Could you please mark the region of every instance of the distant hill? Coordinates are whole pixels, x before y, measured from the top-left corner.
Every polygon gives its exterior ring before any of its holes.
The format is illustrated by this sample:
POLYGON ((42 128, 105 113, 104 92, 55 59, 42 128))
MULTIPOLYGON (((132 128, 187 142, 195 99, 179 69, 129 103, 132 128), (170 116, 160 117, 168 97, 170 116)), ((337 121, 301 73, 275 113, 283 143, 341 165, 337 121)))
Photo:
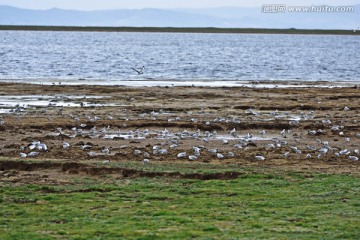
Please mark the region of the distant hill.
POLYGON ((144 27, 207 27, 230 28, 242 28, 246 27, 259 28, 294 28, 317 29, 352 29, 360 26, 360 5, 357 5, 354 13, 293 13, 271 14, 261 13, 260 8, 226 8, 182 9, 133 9, 90 11, 65 10, 55 8, 47 10, 37 10, 23 9, 7 6, 0 6, 0 25, 35 25, 58 26, 121 26, 144 27))

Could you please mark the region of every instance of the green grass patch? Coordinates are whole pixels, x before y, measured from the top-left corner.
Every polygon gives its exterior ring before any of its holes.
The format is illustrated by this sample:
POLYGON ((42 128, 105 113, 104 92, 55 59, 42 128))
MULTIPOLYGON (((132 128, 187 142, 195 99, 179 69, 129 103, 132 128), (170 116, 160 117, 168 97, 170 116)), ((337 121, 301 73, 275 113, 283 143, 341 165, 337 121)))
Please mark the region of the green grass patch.
MULTIPOLYGON (((310 178, 299 173, 276 172, 266 173, 261 168, 259 173, 245 174, 234 180, 210 180, 206 181, 163 178, 116 179, 109 177, 106 184, 94 178, 75 176, 70 185, 62 186, 31 185, 15 186, 8 184, 1 186, 0 231, 0 239, 172 239, 296 239, 360 239, 360 182, 358 176, 346 175, 312 174, 310 178)), ((209 170, 215 166, 208 165, 209 170)))

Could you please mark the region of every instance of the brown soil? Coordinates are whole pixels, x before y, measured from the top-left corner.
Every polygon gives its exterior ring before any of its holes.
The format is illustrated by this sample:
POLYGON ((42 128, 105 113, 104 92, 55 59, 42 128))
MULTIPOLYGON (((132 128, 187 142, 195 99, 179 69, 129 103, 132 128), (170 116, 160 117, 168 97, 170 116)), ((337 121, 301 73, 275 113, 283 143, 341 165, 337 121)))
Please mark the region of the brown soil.
MULTIPOLYGON (((343 149, 354 150, 360 148, 360 138, 355 135, 360 133, 360 92, 357 87, 337 88, 282 88, 269 89, 233 88, 175 87, 142 87, 136 88, 116 86, 67 86, 63 85, 49 86, 0 83, 0 95, 48 95, 61 94, 87 96, 86 101, 93 101, 99 104, 116 104, 122 106, 76 107, 46 107, 28 108, 21 112, 0 115, 5 122, 0 127, 0 155, 8 162, 1 161, 2 171, 39 172, 39 176, 48 175, 47 171, 66 176, 64 182, 72 174, 88 174, 92 175, 117 174, 125 177, 148 176, 169 176, 164 173, 154 173, 128 169, 99 168, 83 163, 85 161, 142 161, 145 156, 133 154, 136 149, 150 153, 149 161, 158 163, 179 162, 187 163, 236 164, 243 166, 261 166, 299 171, 316 171, 359 174, 360 161, 350 161, 347 155, 336 157, 334 153, 343 149), (229 131, 235 127, 238 137, 251 133, 260 138, 241 149, 234 148, 234 144, 239 143, 238 139, 230 139, 228 144, 224 144, 219 140, 210 140, 208 144, 201 139, 181 139, 178 148, 170 149, 171 141, 156 139, 157 133, 165 128, 174 133, 185 131, 193 133, 198 130, 211 132, 216 131, 218 135, 229 135, 229 131), (87 133, 94 127, 98 130, 109 127, 109 132, 118 130, 124 132, 148 129, 152 133, 144 139, 105 139, 101 133, 91 136, 87 133), (12 160, 19 159, 20 152, 30 153, 28 146, 34 140, 40 141, 48 145, 48 151, 42 152, 34 159, 50 161, 38 163, 27 163, 31 158, 22 159, 25 163, 18 163, 12 160), (186 159, 179 159, 175 156, 182 151, 191 154, 193 146, 204 145, 206 149, 218 148, 225 158, 220 160, 213 154, 204 150, 196 161, 191 162, 186 159), (306 149, 307 144, 322 148, 317 141, 328 142, 331 147, 336 149, 318 159, 316 152, 306 149), (266 147, 274 137, 282 141, 287 141, 289 145, 274 149, 266 147), (152 155, 154 144, 168 149, 169 155, 152 155), (289 116, 299 116, 303 113, 310 118, 302 119, 298 125, 291 124, 289 116), (299 155, 291 152, 287 146, 297 146, 303 151, 299 155), (329 128, 334 125, 342 126, 343 136, 329 128), (87 134, 74 135, 73 127, 84 130, 87 134), (257 154, 266 157, 265 161, 259 162, 254 159, 257 154), (262 139, 258 133, 265 129, 268 139, 262 139), (279 133, 284 129, 292 129, 284 138, 279 133), (65 150, 62 146, 64 140, 72 146, 65 150), (106 147, 110 150, 110 154, 101 154, 101 150, 106 147), (92 149, 80 149, 83 144, 90 144, 92 149), (310 135, 307 131, 320 129, 315 135, 310 135), (235 157, 226 157, 229 151, 235 152, 235 157), (101 99, 90 98, 98 95, 109 97, 101 99), (283 157, 286 151, 290 151, 290 158, 283 157), (96 153, 98 156, 89 157, 89 151, 96 153), (96 116, 100 118, 97 122, 90 119, 96 116), (217 118, 224 118, 224 121, 213 121, 217 118), (312 154, 311 158, 306 158, 307 153, 312 154), (246 111, 251 108, 256 114, 246 111), (82 129, 79 124, 87 124, 82 129), (56 131, 61 127, 61 135, 56 131), (349 138, 350 142, 344 141, 345 137, 349 138), (345 106, 351 110, 344 111, 345 106), (329 119, 331 124, 325 123, 329 119), (71 169, 71 165, 78 166, 71 169)), ((235 171, 230 173, 224 173, 213 175, 185 175, 178 173, 172 173, 171 177, 202 179, 231 179, 239 174, 235 171)))

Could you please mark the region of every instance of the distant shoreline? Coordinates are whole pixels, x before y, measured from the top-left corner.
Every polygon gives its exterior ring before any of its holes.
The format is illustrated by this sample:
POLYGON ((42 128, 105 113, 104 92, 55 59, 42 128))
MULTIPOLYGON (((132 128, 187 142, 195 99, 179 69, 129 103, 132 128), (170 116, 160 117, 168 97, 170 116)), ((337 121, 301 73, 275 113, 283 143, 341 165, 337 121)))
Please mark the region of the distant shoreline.
POLYGON ((69 26, 36 26, 14 25, 0 25, 0 31, 68 31, 91 32, 150 32, 183 33, 222 33, 245 34, 302 34, 325 35, 360 35, 360 31, 354 32, 350 30, 333 30, 311 29, 297 29, 293 28, 289 29, 277 29, 255 28, 214 28, 210 27, 202 28, 188 28, 166 27, 91 27, 69 26))

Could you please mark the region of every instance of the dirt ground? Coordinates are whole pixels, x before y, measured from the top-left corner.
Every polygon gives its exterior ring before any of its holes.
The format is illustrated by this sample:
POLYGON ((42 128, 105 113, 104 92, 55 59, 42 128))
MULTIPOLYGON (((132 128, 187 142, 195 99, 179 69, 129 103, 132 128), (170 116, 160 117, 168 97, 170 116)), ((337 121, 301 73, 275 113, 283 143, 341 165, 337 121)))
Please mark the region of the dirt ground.
MULTIPOLYGON (((51 160, 55 165, 46 174, 46 168, 30 169, 40 181, 49 181, 49 175, 56 174, 72 175, 70 170, 63 171, 63 163, 86 163, 90 165, 94 161, 109 161, 113 162, 130 161, 142 162, 145 158, 154 163, 190 163, 233 164, 244 166, 263 166, 288 170, 359 174, 360 166, 359 161, 349 157, 360 157, 357 151, 360 147, 360 91, 357 85, 340 88, 315 88, 310 86, 305 88, 249 88, 245 87, 221 88, 189 87, 145 87, 95 86, 36 85, 0 83, 0 96, 12 96, 33 95, 42 101, 49 96, 85 96, 75 99, 60 97, 48 102, 64 101, 63 106, 24 106, 19 99, 19 106, 11 107, 11 112, 0 114, 0 156, 7 161, 2 160, 0 177, 4 182, 14 171, 25 180, 29 169, 21 169, 10 167, 11 161, 20 159, 20 153, 28 154, 33 151, 39 152, 39 156, 22 158, 24 162, 35 160, 51 160), (29 149, 33 141, 39 141, 47 146, 48 150, 29 149), (194 160, 189 160, 188 156, 193 154, 195 145, 201 149, 201 154, 194 160), (182 158, 176 156, 182 152, 186 152, 186 157, 182 158), (158 149, 165 149, 166 153, 153 152, 158 149), (67 142, 71 146, 64 149, 63 142, 67 142), (263 156, 266 160, 259 160, 255 156, 263 156), (327 152, 320 153, 325 147, 327 152), (217 149, 215 153, 208 150, 217 149), (177 147, 169 147, 175 143, 177 147), (59 166, 55 162, 63 162, 59 166), (223 154, 222 159, 217 153, 223 154), (150 155, 144 156, 144 151, 150 155)), ((65 182, 67 177, 62 177, 65 182)))

